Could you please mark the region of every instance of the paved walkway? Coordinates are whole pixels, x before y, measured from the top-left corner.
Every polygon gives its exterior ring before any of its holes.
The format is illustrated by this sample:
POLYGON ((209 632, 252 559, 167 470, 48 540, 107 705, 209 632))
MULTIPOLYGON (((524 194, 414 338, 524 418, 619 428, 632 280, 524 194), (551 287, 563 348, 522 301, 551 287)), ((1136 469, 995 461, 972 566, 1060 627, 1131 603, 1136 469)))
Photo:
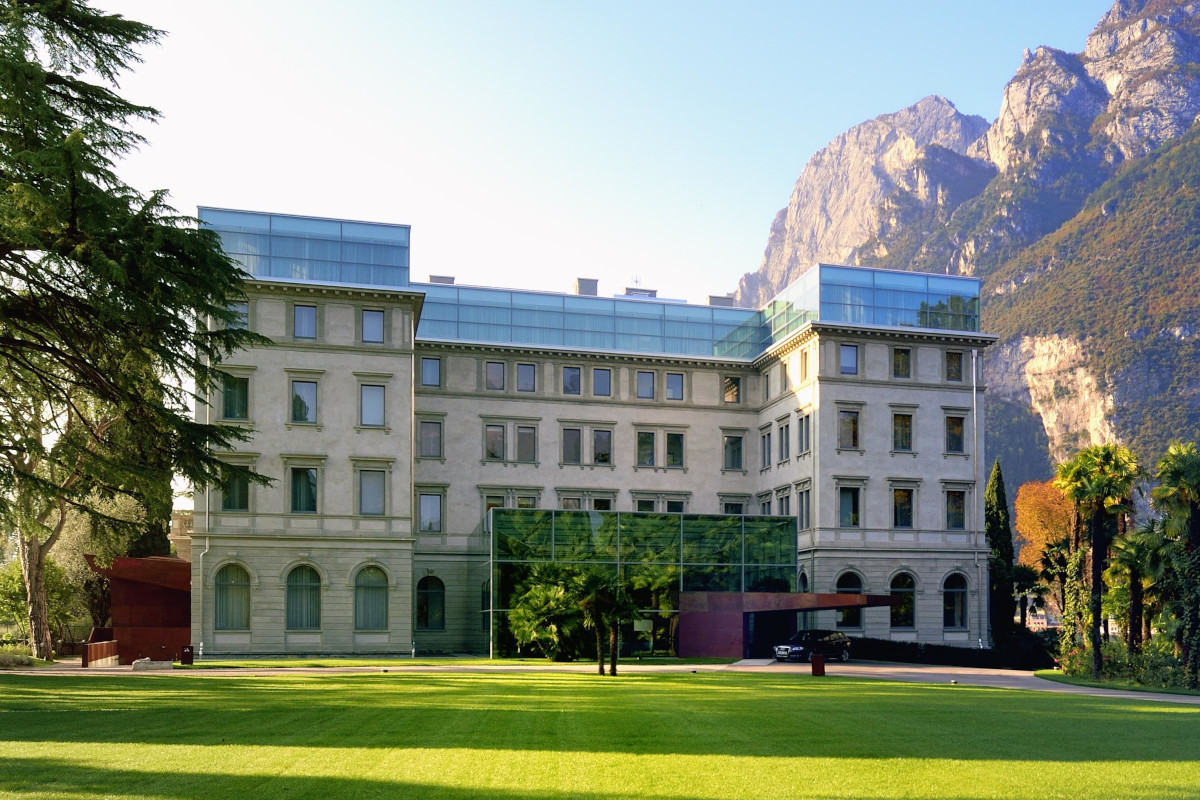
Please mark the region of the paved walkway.
MULTIPOLYGON (((826 674, 832 676, 866 678, 907 682, 957 684, 1020 690, 1052 692, 1196 705, 1200 705, 1200 696, 1105 689, 1076 686, 1038 678, 1030 671, 957 667, 886 662, 852 661, 826 663, 826 674)), ((547 671, 587 673, 596 671, 595 663, 550 664, 541 660, 520 664, 469 664, 409 665, 399 660, 390 664, 374 666, 253 668, 223 668, 188 670, 186 674, 197 677, 239 675, 366 673, 417 671, 453 672, 513 672, 547 671)), ((619 671, 626 673, 702 672, 720 671, 810 673, 811 665, 779 662, 772 659, 748 659, 729 664, 691 664, 622 662, 619 671)), ((14 670, 9 673, 45 675, 106 676, 135 673, 127 666, 82 669, 79 660, 63 660, 53 666, 30 670, 14 670)), ((181 675, 182 670, 136 672, 140 675, 181 675)))
MULTIPOLYGON (((1010 689, 1065 693, 1200 705, 1200 696, 1082 687, 1039 678, 1031 671, 943 666, 886 662, 853 661, 848 663, 835 662, 826 664, 826 674, 847 677, 859 677, 908 682, 957 684, 1010 689)), ((810 670, 810 664, 787 664, 768 659, 751 659, 734 663, 729 669, 753 671, 783 671, 810 670)))

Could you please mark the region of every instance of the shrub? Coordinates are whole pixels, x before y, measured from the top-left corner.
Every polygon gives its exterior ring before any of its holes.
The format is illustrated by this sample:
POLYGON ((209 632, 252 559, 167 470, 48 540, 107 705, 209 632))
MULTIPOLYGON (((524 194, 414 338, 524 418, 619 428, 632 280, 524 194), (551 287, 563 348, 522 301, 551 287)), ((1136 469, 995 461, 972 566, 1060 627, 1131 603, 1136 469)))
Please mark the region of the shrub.
POLYGON ((0 668, 4 668, 25 667, 33 665, 32 652, 28 646, 12 644, 2 644, 0 647, 0 668))

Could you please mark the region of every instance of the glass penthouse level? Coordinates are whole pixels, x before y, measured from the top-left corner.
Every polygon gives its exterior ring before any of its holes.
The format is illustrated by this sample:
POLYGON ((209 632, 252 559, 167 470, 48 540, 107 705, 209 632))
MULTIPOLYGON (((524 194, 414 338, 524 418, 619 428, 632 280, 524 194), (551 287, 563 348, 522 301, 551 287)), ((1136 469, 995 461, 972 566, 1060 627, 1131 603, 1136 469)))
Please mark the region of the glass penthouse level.
POLYGON ((420 291, 426 294, 417 336, 420 340, 532 346, 627 353, 752 360, 810 322, 979 332, 980 282, 977 278, 816 264, 759 309, 700 306, 652 298, 609 298, 534 291, 419 283, 409 280, 409 226, 349 221, 200 207, 199 218, 220 236, 223 247, 253 278, 319 284, 341 284, 420 291))
MULTIPOLYGON (((798 521, 792 517, 623 512, 568 511, 493 508, 490 513, 493 588, 490 607, 503 618, 533 585, 589 572, 622 577, 640 611, 641 624, 632 623, 622 636, 630 649, 659 650, 672 648, 681 591, 726 592, 795 592, 797 583, 798 521)), ((509 636, 507 625, 492 626, 493 636, 509 636)), ((497 641, 503 651, 513 642, 497 641)))

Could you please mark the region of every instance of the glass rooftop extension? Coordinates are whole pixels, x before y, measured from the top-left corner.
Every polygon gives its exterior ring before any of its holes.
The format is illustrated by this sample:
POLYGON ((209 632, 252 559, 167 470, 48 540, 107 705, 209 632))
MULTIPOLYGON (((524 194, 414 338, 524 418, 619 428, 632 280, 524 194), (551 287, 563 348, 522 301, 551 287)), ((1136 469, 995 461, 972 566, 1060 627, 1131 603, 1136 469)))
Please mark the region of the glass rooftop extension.
POLYGON ((752 360, 811 321, 979 332, 980 279, 821 264, 807 270, 759 310, 692 305, 654 298, 611 298, 522 290, 409 282, 409 226, 200 207, 199 219, 219 234, 223 248, 255 278, 309 283, 402 288, 426 293, 417 335, 422 340, 534 346, 630 353, 752 360))
POLYGON ((224 252, 240 263, 253 278, 313 283, 337 283, 405 289, 409 283, 409 226, 199 207, 198 218, 219 235, 224 252))

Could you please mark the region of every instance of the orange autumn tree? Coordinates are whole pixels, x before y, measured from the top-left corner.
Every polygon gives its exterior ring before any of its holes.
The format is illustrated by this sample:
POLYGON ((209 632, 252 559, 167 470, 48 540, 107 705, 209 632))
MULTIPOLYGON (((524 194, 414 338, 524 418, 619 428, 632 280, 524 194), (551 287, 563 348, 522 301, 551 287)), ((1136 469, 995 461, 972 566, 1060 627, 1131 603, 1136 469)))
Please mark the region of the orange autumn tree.
POLYGON ((1051 594, 1058 611, 1062 611, 1066 556, 1074 519, 1074 507, 1052 483, 1033 481, 1020 485, 1015 502, 1017 544, 1019 549, 1018 562, 1036 571, 1053 589, 1051 594))

